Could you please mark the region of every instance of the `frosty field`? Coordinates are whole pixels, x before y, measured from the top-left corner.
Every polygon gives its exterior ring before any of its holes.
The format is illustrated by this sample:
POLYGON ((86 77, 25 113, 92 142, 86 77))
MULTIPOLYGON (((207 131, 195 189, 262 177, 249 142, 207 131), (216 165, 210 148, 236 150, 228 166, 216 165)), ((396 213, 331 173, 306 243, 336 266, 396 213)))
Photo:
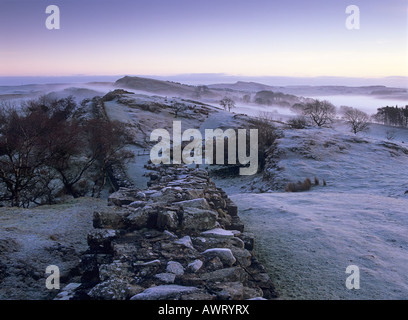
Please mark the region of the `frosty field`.
MULTIPOLYGON (((262 259, 275 282, 282 299, 408 299, 408 194, 403 194, 408 188, 408 152, 402 140, 407 138, 407 130, 397 130, 398 138, 391 142, 383 138, 386 127, 373 125, 370 132, 362 136, 355 136, 346 132, 342 126, 332 129, 288 130, 280 141, 280 147, 283 152, 275 174, 283 183, 317 177, 320 181, 320 186, 313 186, 311 191, 300 193, 275 192, 258 194, 240 193, 238 188, 226 188, 240 209, 240 214, 248 229, 256 235, 257 253, 262 259), (345 283, 348 276, 345 272, 348 265, 357 265, 360 270, 360 290, 347 290, 345 283), (327 180, 327 186, 322 186, 322 179, 327 180)), ((222 181, 224 186, 228 185, 227 181, 222 181)))
POLYGON ((290 193, 236 194, 230 197, 240 206, 240 216, 246 224, 248 230, 255 233, 258 247, 257 253, 265 264, 274 280, 281 299, 402 299, 408 299, 408 236, 407 199, 397 199, 375 195, 344 193, 321 193, 319 191, 300 194, 290 193), (348 290, 344 284, 348 276, 345 272, 348 265, 357 265, 360 269, 360 290, 348 290))

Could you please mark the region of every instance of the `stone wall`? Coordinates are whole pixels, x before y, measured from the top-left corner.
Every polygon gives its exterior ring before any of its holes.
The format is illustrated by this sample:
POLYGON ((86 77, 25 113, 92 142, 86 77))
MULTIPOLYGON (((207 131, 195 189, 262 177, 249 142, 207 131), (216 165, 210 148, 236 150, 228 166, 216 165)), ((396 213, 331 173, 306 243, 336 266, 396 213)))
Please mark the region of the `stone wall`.
POLYGON ((146 166, 150 171, 150 181, 146 190, 122 188, 110 196, 106 209, 94 212, 94 229, 88 236, 89 251, 83 255, 80 267, 82 276, 80 284, 72 284, 58 295, 57 299, 174 300, 174 299, 211 300, 272 299, 277 297, 271 280, 253 253, 254 235, 245 231, 244 226, 238 216, 238 208, 221 189, 217 188, 204 170, 188 168, 180 166, 146 166))

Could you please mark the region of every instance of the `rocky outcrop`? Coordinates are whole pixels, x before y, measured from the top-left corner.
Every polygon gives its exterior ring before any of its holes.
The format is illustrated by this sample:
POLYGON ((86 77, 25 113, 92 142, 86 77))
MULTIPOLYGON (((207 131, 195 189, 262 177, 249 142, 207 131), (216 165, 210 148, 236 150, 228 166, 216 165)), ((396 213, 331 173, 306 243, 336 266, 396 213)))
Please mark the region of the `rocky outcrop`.
POLYGON ((88 234, 89 251, 83 256, 80 268, 82 275, 81 284, 77 286, 74 293, 63 293, 63 298, 79 299, 152 300, 183 299, 200 300, 231 299, 235 300, 257 298, 270 299, 276 297, 273 285, 268 275, 253 253, 254 236, 244 230, 244 226, 238 216, 238 209, 222 190, 216 187, 209 177, 207 171, 177 166, 149 166, 151 179, 146 190, 122 188, 110 196, 105 210, 99 210, 94 213, 94 230, 88 234))

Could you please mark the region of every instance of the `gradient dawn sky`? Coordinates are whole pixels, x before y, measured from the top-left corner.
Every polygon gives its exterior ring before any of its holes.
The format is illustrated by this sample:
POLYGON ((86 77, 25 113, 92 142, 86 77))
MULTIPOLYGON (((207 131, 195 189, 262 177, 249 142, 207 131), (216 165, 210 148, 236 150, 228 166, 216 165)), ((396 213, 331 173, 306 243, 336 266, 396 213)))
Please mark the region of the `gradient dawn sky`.
POLYGON ((0 0, 0 76, 120 75, 170 75, 188 73, 220 73, 251 76, 298 76, 302 77, 327 76, 365 77, 408 76, 408 11, 407 0, 339 0, 333 1, 309 0, 132 0, 0 0), (47 30, 45 23, 47 16, 45 10, 48 5, 57 5, 60 10, 60 30, 47 30), (346 28, 346 8, 350 5, 357 5, 360 10, 360 30, 350 30, 346 28))

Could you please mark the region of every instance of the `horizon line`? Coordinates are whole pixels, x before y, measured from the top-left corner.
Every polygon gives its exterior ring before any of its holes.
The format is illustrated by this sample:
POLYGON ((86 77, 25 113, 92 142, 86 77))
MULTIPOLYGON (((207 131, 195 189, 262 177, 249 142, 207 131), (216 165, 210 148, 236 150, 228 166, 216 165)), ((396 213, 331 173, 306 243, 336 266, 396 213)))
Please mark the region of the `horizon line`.
MULTIPOLYGON (((150 78, 163 81, 184 82, 186 85, 190 81, 197 85, 214 84, 221 84, 219 81, 231 82, 235 83, 240 81, 247 82, 255 82, 260 81, 260 84, 265 84, 273 86, 348 86, 373 86, 377 85, 386 86, 396 86, 402 88, 408 88, 408 76, 397 75, 389 76, 372 76, 368 77, 346 76, 293 76, 271 75, 256 76, 250 75, 237 75, 225 73, 180 73, 182 74, 161 75, 147 74, 149 75, 137 74, 120 74, 90 75, 84 74, 62 75, 26 75, 28 76, 20 75, 4 76, 0 75, 0 86, 34 85, 37 84, 62 84, 61 82, 53 83, 31 83, 17 84, 17 80, 27 80, 32 79, 52 81, 52 79, 62 81, 76 78, 75 82, 88 78, 86 82, 111 82, 115 79, 120 79, 127 76, 132 77, 150 78), (286 81, 323 81, 327 80, 332 81, 346 81, 370 82, 391 81, 399 82, 394 84, 380 83, 360 84, 356 83, 352 84, 342 83, 328 84, 320 83, 281 83, 269 84, 261 81, 286 81), (10 84, 4 83, 8 80, 14 80, 16 83, 10 84), (109 81, 103 81, 104 78, 109 78, 109 81), (100 81, 96 78, 101 78, 100 81), (94 80, 89 78, 95 78, 94 80)), ((65 84, 69 84, 68 80, 65 84)))
POLYGON ((219 73, 208 73, 198 72, 196 73, 189 73, 159 74, 79 74, 47 75, 0 75, 0 78, 28 78, 32 77, 41 78, 64 77, 122 77, 126 76, 139 77, 145 77, 149 76, 154 77, 166 77, 198 75, 207 76, 220 76, 254 78, 267 78, 271 77, 282 78, 339 78, 362 79, 370 79, 393 78, 408 78, 408 75, 367 76, 352 76, 330 75, 263 75, 249 75, 241 74, 219 73))

